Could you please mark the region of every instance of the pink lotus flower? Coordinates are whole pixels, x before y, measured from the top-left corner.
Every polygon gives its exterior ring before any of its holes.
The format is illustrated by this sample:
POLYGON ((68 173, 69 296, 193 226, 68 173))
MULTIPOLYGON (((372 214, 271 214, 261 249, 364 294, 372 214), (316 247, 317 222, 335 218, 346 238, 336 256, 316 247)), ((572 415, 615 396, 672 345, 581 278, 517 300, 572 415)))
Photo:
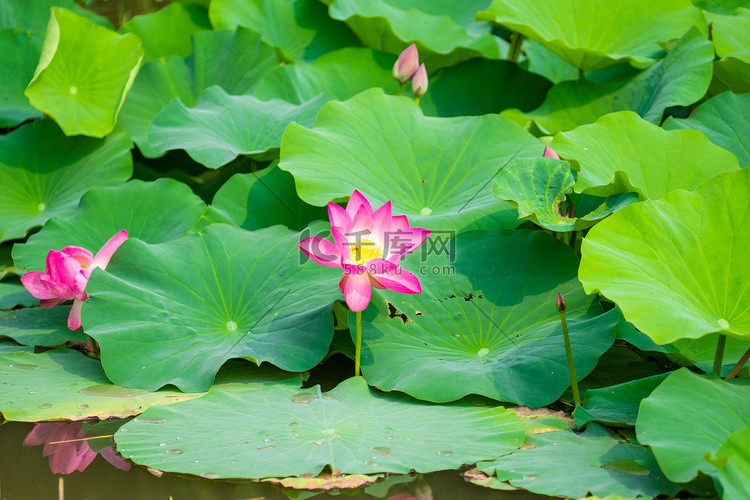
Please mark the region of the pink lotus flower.
MULTIPOLYGON (((55 474, 69 474, 76 470, 83 472, 88 465, 92 462, 97 455, 90 447, 86 439, 88 435, 83 431, 81 423, 62 424, 48 423, 37 423, 32 431, 28 434, 23 442, 24 446, 36 446, 44 443, 43 456, 49 456, 50 470, 55 474)), ((112 445, 101 451, 101 455, 109 462, 116 467, 127 472, 132 465, 115 452, 112 445)))
POLYGON ((550 148, 547 146, 545 146, 545 149, 542 157, 555 159, 560 159, 559 155, 550 148))
POLYGON ((415 97, 420 97, 425 94, 428 88, 428 78, 425 66, 423 62, 414 74, 412 81, 412 90, 415 97))
POLYGON ((318 236, 309 237, 298 243, 302 251, 316 262, 325 266, 343 268, 344 272, 338 287, 344 295, 350 310, 357 312, 366 309, 371 297, 371 285, 381 289, 385 288, 402 293, 416 294, 421 292, 421 285, 414 274, 398 267, 402 257, 412 252, 424 242, 430 234, 429 230, 409 227, 406 216, 392 216, 390 201, 373 212, 369 202, 362 194, 355 190, 345 209, 333 203, 329 203, 329 215, 334 243, 318 236))
POLYGON ((63 301, 73 299, 74 303, 68 318, 68 327, 72 330, 76 330, 81 327, 81 306, 88 297, 86 293, 86 285, 93 269, 98 267, 105 269, 113 254, 128 237, 126 230, 122 230, 117 233, 93 256, 91 252, 84 248, 76 246, 68 246, 59 251, 53 249, 48 253, 46 261, 46 272, 34 271, 25 273, 21 279, 22 283, 33 296, 40 299, 40 305, 49 308, 53 307, 63 301))
POLYGON ((412 44, 403 51, 399 56, 393 67, 392 73, 394 78, 395 79, 402 84, 411 79, 419 66, 418 57, 418 53, 416 45, 412 44))

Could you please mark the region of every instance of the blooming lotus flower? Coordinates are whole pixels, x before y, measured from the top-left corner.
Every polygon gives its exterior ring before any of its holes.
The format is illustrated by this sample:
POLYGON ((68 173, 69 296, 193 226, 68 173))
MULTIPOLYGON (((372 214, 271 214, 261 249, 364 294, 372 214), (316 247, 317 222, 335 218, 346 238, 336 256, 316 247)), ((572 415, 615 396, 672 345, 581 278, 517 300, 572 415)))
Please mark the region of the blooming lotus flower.
POLYGON ((411 79, 419 66, 418 57, 418 52, 415 44, 412 44, 403 51, 402 51, 394 65, 392 70, 393 78, 402 84, 411 79))
MULTIPOLYGON (((34 446, 45 444, 42 456, 49 456, 50 470, 55 474, 69 474, 76 470, 83 472, 98 454, 90 448, 86 439, 88 435, 83 431, 81 422, 67 424, 37 423, 24 440, 23 446, 34 446)), ((116 467, 126 471, 130 469, 131 464, 115 452, 113 446, 109 446, 101 451, 101 455, 109 462, 116 467)))
POLYGON ((423 62, 417 70, 414 75, 412 79, 412 89, 414 96, 418 98, 425 94, 427 90, 428 86, 428 78, 425 66, 423 62))
POLYGON ((545 149, 542 157, 555 159, 559 160, 560 159, 559 155, 550 148, 547 146, 545 146, 545 149))
POLYGON ((309 237, 297 244, 302 251, 316 262, 329 267, 341 267, 344 273, 339 283, 339 288, 351 310, 357 312, 366 309, 371 297, 371 285, 381 289, 385 288, 402 293, 416 294, 421 292, 421 285, 415 275, 399 267, 400 259, 420 246, 430 234, 429 230, 409 227, 406 216, 392 216, 390 200, 374 212, 365 196, 355 190, 345 209, 334 203, 328 203, 329 215, 334 243, 318 236, 309 237))
POLYGON ((89 297, 86 293, 86 285, 93 269, 98 267, 105 269, 115 251, 128 238, 126 230, 120 230, 98 251, 95 257, 88 249, 76 246, 68 246, 59 251, 51 250, 47 255, 45 272, 33 271, 25 273, 21 279, 23 285, 33 296, 40 299, 40 305, 49 308, 53 307, 63 301, 73 299, 74 303, 68 318, 68 327, 72 330, 76 330, 81 327, 81 309, 83 302, 89 297))

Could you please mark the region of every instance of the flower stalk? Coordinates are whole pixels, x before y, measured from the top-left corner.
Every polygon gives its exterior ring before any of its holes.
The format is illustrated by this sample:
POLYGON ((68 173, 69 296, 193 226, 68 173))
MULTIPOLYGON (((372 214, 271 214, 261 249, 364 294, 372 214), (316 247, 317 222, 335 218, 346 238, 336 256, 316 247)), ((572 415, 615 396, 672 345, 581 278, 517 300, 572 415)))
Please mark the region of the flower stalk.
POLYGON ((748 349, 743 355, 727 376, 725 380, 730 380, 736 377, 742 368, 743 368, 750 358, 750 349, 748 349))
POLYGON ((361 327, 361 311, 357 311, 355 319, 356 325, 356 331, 355 354, 355 376, 359 376, 361 371, 361 346, 362 342, 361 327))
POLYGON ((560 314, 564 340, 567 360, 569 372, 575 407, 581 406, 579 390, 575 370, 568 330, 565 311, 567 304, 562 294, 558 292, 556 300, 556 307, 560 314))
POLYGON ((721 375, 721 371, 726 341, 726 335, 721 335, 720 333, 717 345, 713 368, 713 374, 720 378, 721 375))

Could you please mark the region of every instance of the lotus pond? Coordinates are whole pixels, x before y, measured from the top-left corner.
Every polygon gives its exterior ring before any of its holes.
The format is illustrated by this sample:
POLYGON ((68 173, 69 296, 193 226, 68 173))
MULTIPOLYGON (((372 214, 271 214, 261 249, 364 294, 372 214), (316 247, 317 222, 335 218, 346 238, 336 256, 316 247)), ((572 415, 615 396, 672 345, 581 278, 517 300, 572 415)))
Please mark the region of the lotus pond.
POLYGON ((0 391, 0 498, 235 498, 303 498, 343 496, 397 500, 590 498, 747 500, 750 496, 750 191, 750 128, 750 4, 742 0, 632 0, 618 5, 602 0, 248 0, 148 1, 0 0, 0 391))

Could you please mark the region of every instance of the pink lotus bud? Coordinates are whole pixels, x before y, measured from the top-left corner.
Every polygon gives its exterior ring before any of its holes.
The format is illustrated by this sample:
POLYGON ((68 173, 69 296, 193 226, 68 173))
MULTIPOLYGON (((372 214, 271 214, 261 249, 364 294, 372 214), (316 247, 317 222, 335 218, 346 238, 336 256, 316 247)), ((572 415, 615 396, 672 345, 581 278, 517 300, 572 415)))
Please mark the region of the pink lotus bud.
POLYGON ((567 304, 566 300, 560 292, 558 292, 556 299, 556 304, 555 304, 558 311, 562 312, 566 310, 567 304))
POLYGON ((415 97, 420 97, 426 93, 428 86, 428 78, 425 66, 423 62, 416 71, 413 77, 412 82, 412 90, 415 97))
POLYGON ((412 44, 403 51, 402 51, 393 67, 393 77, 402 84, 411 79, 417 70, 419 64, 418 59, 418 51, 415 44, 412 44))
POLYGON ((546 146, 543 155, 544 158, 560 159, 559 155, 556 153, 550 148, 546 146))

